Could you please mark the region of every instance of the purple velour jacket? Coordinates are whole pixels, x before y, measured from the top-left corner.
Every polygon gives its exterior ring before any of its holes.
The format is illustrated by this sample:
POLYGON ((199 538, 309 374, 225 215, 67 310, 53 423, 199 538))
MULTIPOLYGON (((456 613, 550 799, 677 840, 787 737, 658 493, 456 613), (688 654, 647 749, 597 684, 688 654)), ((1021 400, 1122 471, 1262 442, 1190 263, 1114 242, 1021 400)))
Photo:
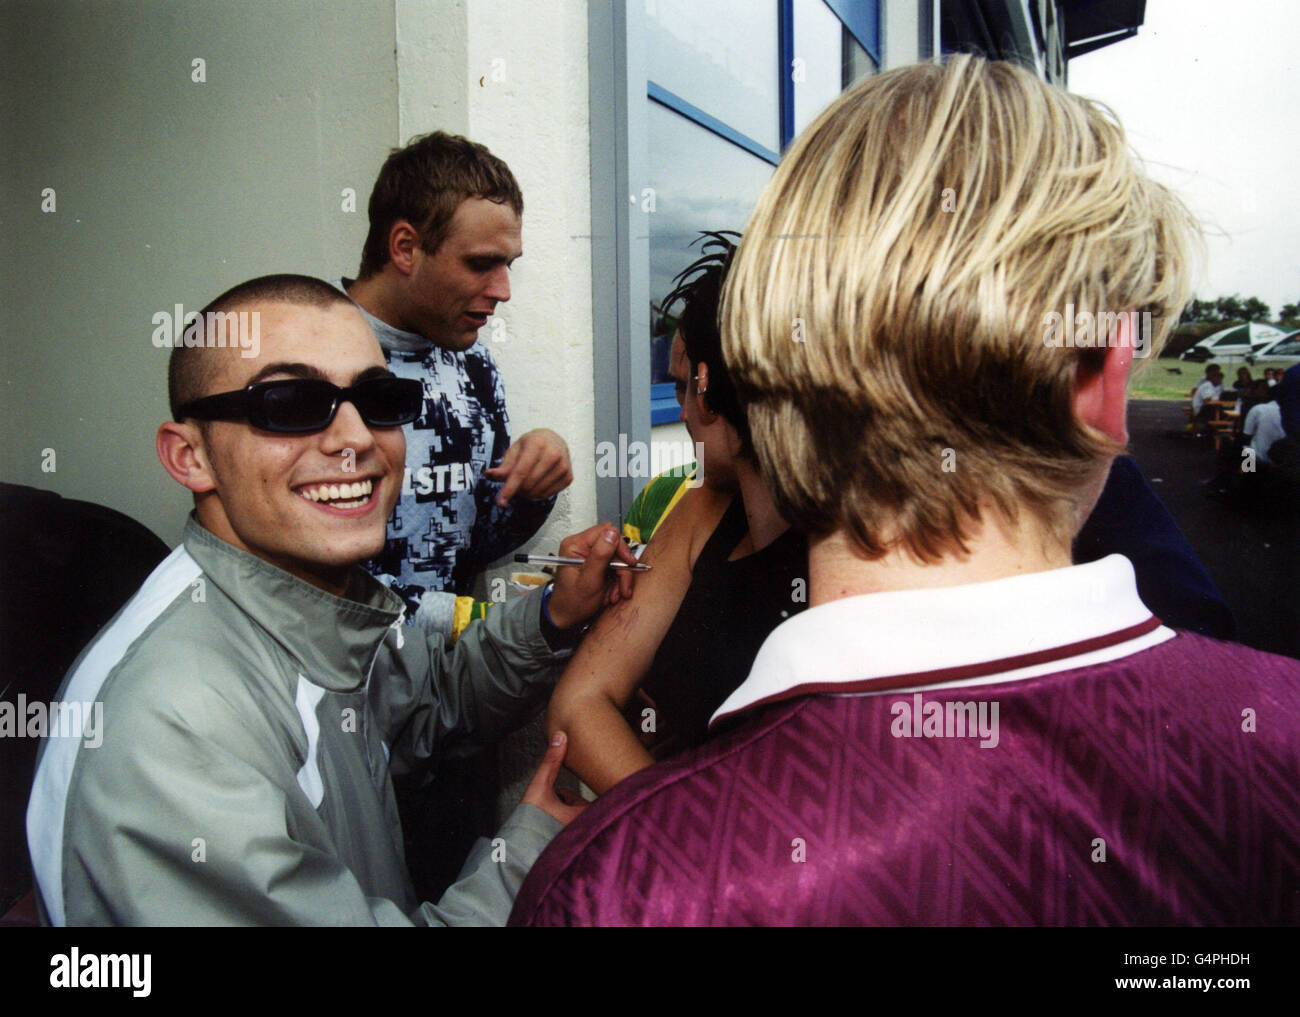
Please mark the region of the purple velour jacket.
POLYGON ((804 694, 748 709, 737 726, 689 753, 637 773, 600 798, 556 838, 536 863, 516 899, 511 925, 1272 925, 1300 923, 1300 662, 1180 632, 1175 638, 1116 660, 1020 680, 931 690, 922 698, 908 689, 869 695, 804 694), (974 725, 974 714, 946 708, 949 701, 997 703, 996 739, 944 730, 942 721, 926 733, 930 702, 974 725))

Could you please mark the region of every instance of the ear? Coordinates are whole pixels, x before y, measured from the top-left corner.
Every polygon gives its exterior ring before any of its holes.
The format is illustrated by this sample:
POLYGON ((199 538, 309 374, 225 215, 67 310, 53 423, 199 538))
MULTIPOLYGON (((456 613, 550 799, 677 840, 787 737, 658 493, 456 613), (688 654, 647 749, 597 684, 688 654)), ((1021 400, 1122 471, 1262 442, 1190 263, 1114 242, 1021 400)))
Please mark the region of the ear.
POLYGON ((404 219, 399 219, 391 226, 388 242, 389 260, 402 275, 408 276, 412 273, 415 252, 420 246, 419 234, 410 222, 404 219))
POLYGON ((156 450, 163 467, 178 483, 197 494, 213 490, 216 485, 208 460, 201 433, 196 424, 167 421, 160 425, 156 437, 156 450))
POLYGON ((709 378, 707 362, 701 361, 696 368, 696 399, 702 422, 707 425, 712 423, 716 420, 718 415, 711 410, 708 404, 707 395, 709 387, 709 378))
POLYGON ((1126 423, 1127 383, 1134 356, 1131 315, 1123 314, 1109 346, 1105 348, 1102 362, 1080 360, 1076 368, 1074 410, 1076 417, 1125 446, 1128 440, 1126 423))

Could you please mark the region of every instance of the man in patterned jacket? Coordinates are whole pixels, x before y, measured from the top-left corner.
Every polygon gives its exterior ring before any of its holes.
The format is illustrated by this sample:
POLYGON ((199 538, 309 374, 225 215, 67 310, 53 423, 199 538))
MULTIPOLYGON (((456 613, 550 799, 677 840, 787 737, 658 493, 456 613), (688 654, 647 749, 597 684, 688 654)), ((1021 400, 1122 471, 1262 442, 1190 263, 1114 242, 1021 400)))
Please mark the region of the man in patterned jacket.
POLYGON ((761 466, 785 517, 810 534, 809 608, 772 632, 747 680, 713 716, 714 737, 695 752, 635 774, 602 797, 544 851, 518 896, 511 921, 522 924, 1293 924, 1300 919, 1300 788, 1300 663, 1165 627, 1138 598, 1131 565, 1119 554, 1074 567, 1069 546, 1126 440, 1126 389, 1140 312, 1151 312, 1157 348, 1184 305, 1198 229, 1181 202, 1143 174, 1119 126, 1098 106, 1048 86, 1023 69, 964 56, 875 76, 843 95, 794 143, 762 197, 734 263, 721 314, 724 351, 748 413, 761 466), (1112 323, 1092 347, 1052 345, 1045 324, 1077 309, 1112 323))
MULTIPOLYGON (((389 155, 373 187, 369 203, 370 224, 357 279, 336 281, 363 310, 395 375, 420 379, 426 391, 423 412, 407 430, 407 473, 383 551, 371 569, 394 577, 394 586, 414 607, 429 591, 466 595, 483 567, 527 542, 546 520, 556 497, 573 480, 567 446, 556 432, 538 428, 510 442, 503 386, 493 356, 477 338, 500 304, 510 300, 509 267, 522 253, 522 195, 510 168, 482 145, 437 131, 417 139, 389 155)), ((437 631, 450 631, 450 597, 424 599, 421 611, 439 616, 420 623, 437 631)))
MULTIPOLYGON (((470 600, 472 583, 488 564, 526 543, 546 521, 558 494, 573 480, 567 445, 555 431, 535 428, 511 444, 503 385, 489 346, 477 340, 483 327, 493 334, 502 321, 492 315, 511 296, 509 267, 522 253, 523 195, 509 167, 482 145, 437 131, 390 153, 377 178, 368 203, 369 227, 357 279, 335 281, 360 308, 379 341, 390 370, 399 377, 419 379, 425 389, 421 413, 407 428, 406 472, 382 552, 366 566, 407 602, 409 621, 428 632, 457 636, 487 605, 470 600)), ((398 780, 398 795, 416 884, 431 895, 455 875, 470 841, 494 828, 495 760, 469 758, 441 764, 436 788, 425 779, 398 780)))

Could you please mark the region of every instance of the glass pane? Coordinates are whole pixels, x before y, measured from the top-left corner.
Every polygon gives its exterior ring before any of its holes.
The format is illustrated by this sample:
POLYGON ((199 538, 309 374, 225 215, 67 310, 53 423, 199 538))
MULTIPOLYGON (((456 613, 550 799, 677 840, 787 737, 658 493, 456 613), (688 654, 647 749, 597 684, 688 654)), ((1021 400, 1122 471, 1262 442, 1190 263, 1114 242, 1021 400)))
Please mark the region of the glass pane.
POLYGON ((843 60, 842 85, 845 90, 862 78, 875 74, 877 70, 876 63, 868 53, 846 29, 843 29, 843 60))
POLYGON ((824 108, 840 94, 842 74, 841 23, 822 0, 795 0, 793 7, 794 51, 796 62, 793 70, 795 102, 795 134, 799 134, 824 108))
MULTIPOLYGON (((699 245, 690 246, 702 229, 741 231, 773 169, 771 165, 654 102, 648 102, 648 136, 650 159, 650 197, 653 201, 653 212, 647 208, 650 237, 650 280, 652 336, 652 382, 668 382, 667 365, 671 335, 667 334, 658 305, 671 290, 673 277, 699 257, 699 245)), ((648 195, 642 194, 643 209, 648 195)))
POLYGON ((778 32, 776 0, 646 0, 646 36, 649 79, 773 151, 779 151, 778 32))
POLYGON ((918 61, 929 61, 934 55, 934 0, 917 0, 918 14, 917 20, 918 26, 918 61))

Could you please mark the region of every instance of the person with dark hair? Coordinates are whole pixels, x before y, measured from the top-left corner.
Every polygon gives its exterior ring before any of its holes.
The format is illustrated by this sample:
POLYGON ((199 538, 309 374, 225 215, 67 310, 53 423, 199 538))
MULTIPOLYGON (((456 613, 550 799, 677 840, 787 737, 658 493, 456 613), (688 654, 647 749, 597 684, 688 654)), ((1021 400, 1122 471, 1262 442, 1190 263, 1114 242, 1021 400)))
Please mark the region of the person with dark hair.
POLYGON ((1289 490, 1292 501, 1300 495, 1300 363, 1279 374, 1278 382, 1274 389, 1283 435, 1275 440, 1269 450, 1270 458, 1284 476, 1285 489, 1289 490))
MULTIPOLYGON (((511 297, 510 267, 522 254, 523 194, 509 166, 480 143, 439 131, 418 137, 389 154, 374 183, 368 204, 369 226, 357 278, 335 280, 364 313, 395 376, 419 380, 423 393, 420 415, 407 427, 407 469, 382 550, 366 567, 406 601, 409 624, 454 638, 492 606, 471 598, 476 579, 490 563, 522 546, 538 532, 573 475, 566 441, 550 428, 532 429, 512 442, 503 381, 489 343, 478 341, 480 330, 505 325, 495 314, 511 297)), ((495 828, 496 758, 470 758, 441 764, 436 788, 423 781, 399 780, 398 793, 415 881, 431 895, 455 875, 469 843, 495 828)))
POLYGON ((357 278, 335 281, 361 308, 396 375, 420 380, 424 393, 421 412, 407 429, 407 473, 383 550, 368 568, 388 577, 413 609, 413 621, 433 631, 454 632, 455 595, 465 596, 482 568, 528 541, 545 522, 557 494, 573 481, 567 445, 553 430, 535 428, 511 443, 502 381, 492 353, 477 338, 501 304, 511 299, 509 268, 522 253, 523 196, 507 164, 482 145, 458 136, 435 131, 391 152, 380 171, 368 202, 369 226, 357 278))
POLYGON ((402 427, 420 413, 421 384, 392 374, 371 331, 350 301, 326 282, 295 275, 252 280, 221 295, 201 313, 248 313, 260 332, 257 356, 227 345, 176 348, 168 372, 173 417, 156 432, 156 450, 166 471, 193 494, 195 508, 178 547, 72 665, 55 700, 76 706, 42 748, 27 814, 28 839, 43 917, 55 924, 502 924, 527 868, 551 836, 578 813, 553 791, 565 745, 557 736, 530 788, 490 849, 484 840, 438 904, 421 903, 408 876, 391 776, 492 743, 539 712, 585 619, 632 588, 626 571, 608 580, 610 559, 634 560, 608 524, 565 539, 561 552, 587 558, 581 569, 564 569, 551 587, 496 609, 449 648, 443 638, 405 627, 401 600, 358 565, 378 552, 401 486, 405 448, 402 427))
POLYGON ((1280 375, 1277 386, 1278 392, 1276 397, 1280 408, 1282 425, 1287 435, 1300 439, 1300 363, 1291 367, 1280 375))
POLYGON ((666 313, 684 304, 673 339, 670 367, 686 427, 702 453, 703 485, 684 492, 641 556, 654 570, 639 578, 635 609, 629 604, 614 607, 594 626, 573 658, 548 707, 548 730, 565 730, 569 739, 569 767, 599 794, 654 759, 622 714, 639 687, 648 701, 637 706, 632 721, 661 754, 687 749, 705 738, 709 716, 742 678, 766 635, 800 605, 807 546, 776 511, 750 449, 747 421, 727 373, 718 333, 717 309, 736 234, 704 233, 703 256, 677 276, 677 286, 663 304, 666 313))

